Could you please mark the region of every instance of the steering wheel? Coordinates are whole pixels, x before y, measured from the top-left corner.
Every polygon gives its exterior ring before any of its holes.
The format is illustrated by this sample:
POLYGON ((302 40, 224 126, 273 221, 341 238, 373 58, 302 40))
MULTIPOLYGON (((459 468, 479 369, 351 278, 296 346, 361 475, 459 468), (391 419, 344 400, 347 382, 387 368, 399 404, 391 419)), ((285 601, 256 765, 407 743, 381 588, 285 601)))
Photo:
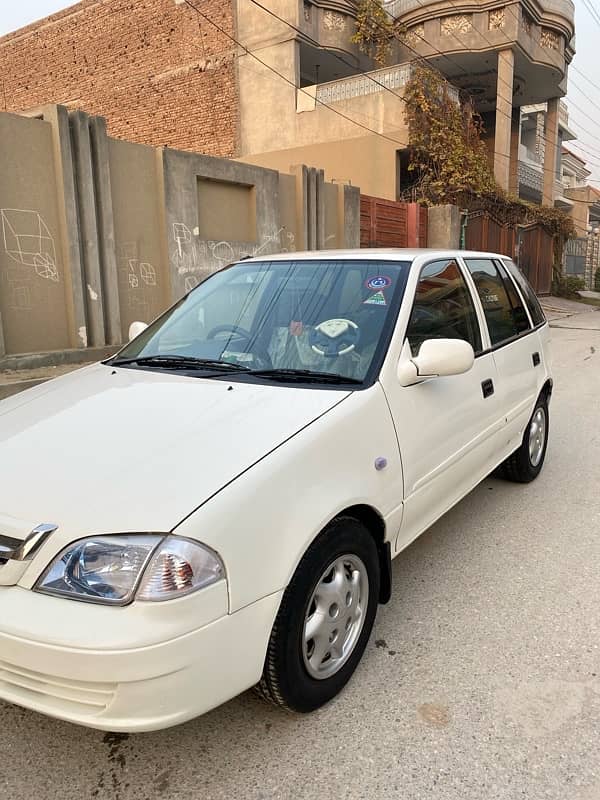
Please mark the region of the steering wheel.
POLYGON ((358 325, 349 319, 341 318, 334 318, 324 321, 317 325, 310 331, 309 340, 311 348, 315 353, 329 358, 346 354, 354 350, 360 338, 360 331, 358 325))
MULTIPOLYGON (((271 368, 272 364, 270 356, 266 349, 256 345, 253 335, 243 327, 232 324, 222 324, 214 327, 208 332, 206 336, 207 340, 212 340, 217 338, 219 334, 226 333, 230 334, 226 343, 236 344, 241 343, 247 344, 252 343, 258 358, 267 368, 271 368)), ((261 362, 260 367, 264 366, 261 362)))
POLYGON ((252 336, 247 330, 239 326, 231 324, 223 324, 213 327, 207 334, 206 338, 211 340, 216 338, 218 334, 227 332, 231 334, 233 338, 230 339, 230 341, 238 342, 243 341, 247 342, 251 340, 252 336))

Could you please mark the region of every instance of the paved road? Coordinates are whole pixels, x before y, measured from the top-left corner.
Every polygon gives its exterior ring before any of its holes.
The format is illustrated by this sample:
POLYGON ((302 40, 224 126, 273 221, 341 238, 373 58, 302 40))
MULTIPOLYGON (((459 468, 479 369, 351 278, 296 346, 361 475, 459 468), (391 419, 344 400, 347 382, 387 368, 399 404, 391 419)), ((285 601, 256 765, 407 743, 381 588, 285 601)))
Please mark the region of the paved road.
POLYGON ((431 800, 599 800, 600 796, 600 440, 600 312, 591 330, 593 314, 563 318, 553 333, 557 385, 551 408, 552 433, 547 466, 536 483, 523 487, 489 478, 394 562, 394 597, 390 605, 381 609, 374 634, 360 669, 342 697, 310 717, 291 716, 265 706, 249 692, 200 719, 170 731, 126 737, 81 729, 0 703, 1 759, 0 798, 131 800, 182 798, 264 800, 317 798, 431 800))

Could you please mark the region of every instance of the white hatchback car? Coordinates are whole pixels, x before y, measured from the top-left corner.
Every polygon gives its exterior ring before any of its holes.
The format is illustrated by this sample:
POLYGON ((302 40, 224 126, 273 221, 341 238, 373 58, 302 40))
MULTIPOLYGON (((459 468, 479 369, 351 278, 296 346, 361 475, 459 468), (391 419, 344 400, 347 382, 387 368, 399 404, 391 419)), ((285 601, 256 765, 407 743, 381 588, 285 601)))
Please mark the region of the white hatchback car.
POLYGON ((0 402, 0 698, 62 719, 107 730, 142 731, 174 725, 204 712, 254 685, 272 702, 300 712, 312 711, 335 696, 352 675, 367 644, 378 606, 391 596, 391 559, 499 465, 509 479, 528 482, 540 473, 546 450, 551 379, 548 326, 534 292, 510 258, 487 253, 415 250, 361 250, 286 254, 242 261, 208 278, 110 359, 0 402))

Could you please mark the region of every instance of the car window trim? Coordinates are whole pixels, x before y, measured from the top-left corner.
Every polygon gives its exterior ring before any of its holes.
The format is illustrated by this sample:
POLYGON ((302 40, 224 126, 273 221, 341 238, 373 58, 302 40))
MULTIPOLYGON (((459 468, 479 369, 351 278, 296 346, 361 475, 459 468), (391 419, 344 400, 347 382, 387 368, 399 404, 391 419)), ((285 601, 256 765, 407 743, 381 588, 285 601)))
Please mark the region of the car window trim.
POLYGON ((474 353, 476 358, 489 352, 492 345, 484 309, 475 284, 474 280, 468 267, 464 256, 460 255, 457 259, 463 276, 471 294, 471 298, 475 308, 480 328, 480 336, 482 344, 482 349, 474 353))
POLYGON ((536 328, 533 328, 501 341, 479 353, 475 354, 475 358, 478 358, 479 356, 488 354, 514 343, 519 340, 537 331, 541 325, 536 328))

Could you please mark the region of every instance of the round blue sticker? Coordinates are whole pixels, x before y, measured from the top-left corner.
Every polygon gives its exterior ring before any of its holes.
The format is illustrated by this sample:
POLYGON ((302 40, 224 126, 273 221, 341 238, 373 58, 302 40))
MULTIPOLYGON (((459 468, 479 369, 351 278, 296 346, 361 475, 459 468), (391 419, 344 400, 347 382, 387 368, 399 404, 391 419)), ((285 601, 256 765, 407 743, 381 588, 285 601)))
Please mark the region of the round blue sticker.
POLYGON ((379 275, 368 279, 366 283, 366 287, 371 290, 380 290, 385 289, 391 286, 392 280, 387 276, 379 275))

